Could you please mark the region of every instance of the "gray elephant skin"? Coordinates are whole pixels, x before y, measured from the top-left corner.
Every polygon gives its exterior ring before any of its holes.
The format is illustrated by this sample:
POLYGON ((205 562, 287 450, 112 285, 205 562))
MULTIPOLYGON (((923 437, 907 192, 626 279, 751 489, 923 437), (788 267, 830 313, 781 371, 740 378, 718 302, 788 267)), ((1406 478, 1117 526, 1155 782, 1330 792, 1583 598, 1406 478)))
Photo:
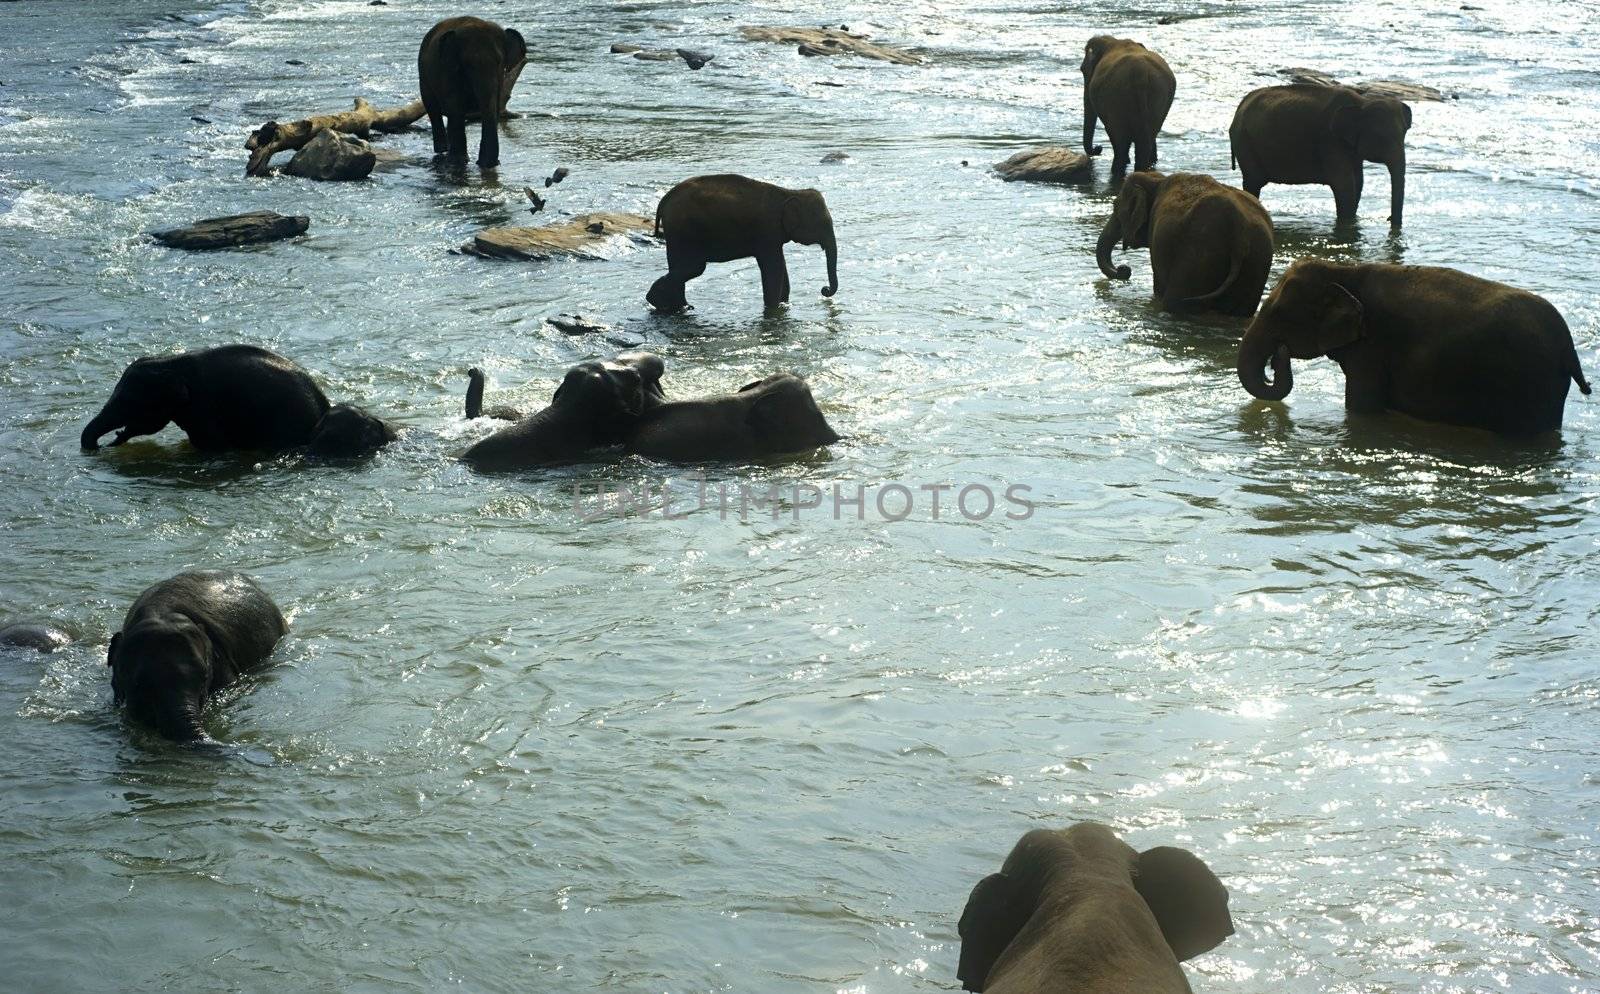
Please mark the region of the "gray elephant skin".
POLYGON ((466 124, 469 116, 477 116, 482 120, 477 164, 483 168, 494 168, 499 162, 499 122, 517 74, 526 57, 526 43, 519 32, 476 17, 456 17, 440 21, 425 35, 418 52, 419 87, 431 128, 434 154, 462 160, 467 156, 466 124))
POLYGON ((1093 142, 1097 118, 1104 125, 1113 149, 1112 174, 1121 175, 1128 169, 1130 145, 1134 152, 1133 162, 1137 170, 1152 169, 1158 157, 1156 138, 1175 98, 1176 78, 1163 57, 1137 42, 1099 34, 1088 41, 1080 68, 1084 80, 1082 149, 1087 156, 1101 155, 1102 148, 1093 142))
POLYGON ((679 462, 748 459, 802 452, 841 440, 818 408, 808 385, 800 376, 781 372, 746 385, 734 394, 661 404, 637 420, 624 443, 628 452, 654 459, 679 462))

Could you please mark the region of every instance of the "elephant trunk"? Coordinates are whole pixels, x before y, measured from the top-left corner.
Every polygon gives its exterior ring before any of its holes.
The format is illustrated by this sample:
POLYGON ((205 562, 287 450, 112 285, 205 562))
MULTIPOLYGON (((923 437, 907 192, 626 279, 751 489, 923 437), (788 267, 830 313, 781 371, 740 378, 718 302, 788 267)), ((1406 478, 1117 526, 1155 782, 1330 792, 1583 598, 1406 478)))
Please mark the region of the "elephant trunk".
POLYGON ((81 448, 85 450, 96 450, 99 446, 99 439, 108 432, 122 426, 122 421, 113 415, 108 406, 98 413, 83 430, 80 439, 81 448))
POLYGON ((1262 400, 1282 401, 1294 387, 1288 345, 1279 342, 1275 348, 1265 331, 1247 331, 1242 341, 1237 364, 1237 373, 1242 384, 1249 393, 1262 400), (1269 383, 1265 377, 1265 367, 1270 360, 1273 368, 1273 380, 1269 383))
POLYGON ((1403 150, 1388 165, 1391 182, 1391 213, 1390 217, 1391 227, 1397 229, 1402 226, 1405 192, 1406 162, 1403 150))
POLYGON ((1093 144, 1097 115, 1089 91, 1090 78, 1086 76, 1084 84, 1082 145, 1085 156, 1097 156, 1101 154, 1103 148, 1093 144))
POLYGON ((830 229, 823 243, 826 259, 828 285, 820 291, 826 297, 832 297, 837 291, 839 286, 837 272, 837 248, 836 239, 830 229))
POLYGON ((470 419, 475 419, 481 416, 485 376, 480 369, 474 367, 468 370, 469 382, 465 403, 465 418, 470 419))
POLYGON ((1114 213, 1107 221, 1099 237, 1096 247, 1096 258, 1101 271, 1107 279, 1127 280, 1132 276, 1130 267, 1123 265, 1112 268, 1111 253, 1121 235, 1121 227, 1117 217, 1114 213))

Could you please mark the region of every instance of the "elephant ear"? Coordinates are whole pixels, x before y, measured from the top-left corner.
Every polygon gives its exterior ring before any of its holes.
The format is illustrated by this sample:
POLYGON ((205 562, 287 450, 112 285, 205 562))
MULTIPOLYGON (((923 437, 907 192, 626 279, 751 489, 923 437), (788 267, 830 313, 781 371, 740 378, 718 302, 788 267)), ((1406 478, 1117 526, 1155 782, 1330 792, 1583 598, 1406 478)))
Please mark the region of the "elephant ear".
POLYGON ((1354 343, 1363 333, 1364 306, 1348 289, 1336 282, 1329 282, 1323 288, 1316 308, 1315 333, 1315 350, 1318 355, 1325 355, 1332 351, 1354 343))
POLYGON ((1123 237, 1124 250, 1143 247, 1149 244, 1149 226, 1152 196, 1148 185, 1136 174, 1126 179, 1123 192, 1118 199, 1115 211, 1123 237))
POLYGON ((527 51, 525 41, 522 35, 514 29, 505 29, 506 36, 504 65, 508 68, 525 60, 527 51))
POLYGON ((106 666, 114 666, 114 658, 118 646, 120 642, 122 633, 120 631, 113 634, 108 645, 107 653, 106 666))
POLYGON ((961 940, 958 974, 964 990, 975 992, 983 991, 994 965, 1031 916, 1033 908, 1023 906, 1022 896, 1015 880, 1003 871, 984 877, 971 891, 958 923, 958 930, 961 940))
POLYGON ((441 56, 453 64, 458 64, 459 58, 459 49, 455 30, 444 31, 437 39, 438 50, 441 56))
POLYGON ((1413 118, 1412 110, 1409 105, 1402 102, 1401 106, 1403 113, 1404 128, 1407 130, 1411 129, 1413 118))
POLYGON ((1352 102, 1339 107, 1334 112, 1330 121, 1330 130, 1341 143, 1353 148, 1358 147, 1362 126, 1362 107, 1357 103, 1352 102))
POLYGON ((1235 931, 1228 908, 1228 891, 1206 864, 1188 850, 1172 847, 1157 847, 1145 851, 1135 859, 1133 885, 1149 908, 1178 961, 1185 961, 1213 949, 1235 931))
POLYGON ((782 210, 782 228, 785 241, 802 241, 802 236, 806 233, 805 222, 805 215, 806 209, 804 201, 799 196, 792 196, 785 199, 782 210))

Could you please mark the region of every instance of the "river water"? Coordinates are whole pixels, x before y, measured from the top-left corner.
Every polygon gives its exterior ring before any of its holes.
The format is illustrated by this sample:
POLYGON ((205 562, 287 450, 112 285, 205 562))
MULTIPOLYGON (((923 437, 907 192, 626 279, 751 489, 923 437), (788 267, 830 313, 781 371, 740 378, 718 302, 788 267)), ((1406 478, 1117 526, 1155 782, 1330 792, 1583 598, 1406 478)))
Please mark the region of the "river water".
POLYGON ((1560 439, 1518 444, 1393 418, 1347 418, 1332 362, 1302 363, 1286 405, 1251 401, 1232 373, 1238 322, 1176 320, 1151 311, 1147 257, 1133 252, 1131 286, 1101 280, 1091 251, 1111 196, 1104 174, 1084 189, 1002 184, 985 167, 1018 148, 1077 134, 1081 43, 1099 30, 1139 38, 1167 55, 1180 86, 1160 147, 1162 166, 1229 176, 1226 128, 1238 98, 1287 65, 1432 84, 1456 99, 1415 105, 1406 231, 1389 235, 1386 175, 1373 165, 1358 225, 1335 232, 1328 190, 1269 186, 1282 268, 1298 255, 1452 265, 1539 291, 1564 311, 1591 379, 1599 377, 1600 6, 1574 0, 1258 3, 510 3, 482 8, 532 42, 495 177, 432 167, 426 129, 380 140, 404 159, 359 185, 242 179, 244 133, 268 119, 411 99, 417 40, 458 5, 432 0, 38 1, 0 6, 0 480, 0 618, 54 617, 83 636, 65 653, 0 658, 0 960, 12 990, 329 990, 954 991, 957 921, 968 890, 1027 828, 1101 819, 1139 847, 1175 843, 1198 851, 1230 886, 1238 934, 1187 968, 1203 992, 1582 991, 1600 989, 1600 678, 1595 667, 1600 405, 1573 392, 1560 439), (845 442, 803 460, 698 468, 713 486, 867 486, 867 509, 646 515, 572 501, 573 484, 695 487, 694 471, 620 460, 511 476, 476 476, 451 458, 487 429, 459 417, 468 365, 485 367, 498 400, 538 406, 568 364, 617 346, 542 325, 557 312, 583 312, 665 355, 675 397, 725 390, 780 368, 804 374, 845 442), (821 252, 791 245, 792 306, 763 318, 753 262, 717 266, 690 286, 687 317, 651 317, 642 300, 663 253, 617 240, 602 260, 507 264, 450 253, 480 227, 529 221, 523 187, 569 166, 546 211, 645 211, 679 178, 727 170, 826 191, 839 227, 842 290, 824 301, 821 252), (403 440, 363 466, 196 456, 176 431, 86 456, 76 436, 133 357, 239 341, 265 344, 313 368, 334 400, 360 403, 409 427, 403 440), (103 664, 106 641, 141 588, 187 566, 252 572, 292 618, 274 663, 207 716, 224 755, 174 749, 121 724, 103 664), (145 230, 255 208, 311 215, 307 238, 229 253, 185 254, 150 245, 145 230), (735 36, 748 23, 845 23, 929 56, 922 67, 811 59, 735 36), (926 483, 1024 489, 1032 515, 932 516, 926 483), (714 51, 707 70, 607 54, 613 40, 714 51), (897 482, 917 501, 904 521, 886 521, 869 496, 897 482))

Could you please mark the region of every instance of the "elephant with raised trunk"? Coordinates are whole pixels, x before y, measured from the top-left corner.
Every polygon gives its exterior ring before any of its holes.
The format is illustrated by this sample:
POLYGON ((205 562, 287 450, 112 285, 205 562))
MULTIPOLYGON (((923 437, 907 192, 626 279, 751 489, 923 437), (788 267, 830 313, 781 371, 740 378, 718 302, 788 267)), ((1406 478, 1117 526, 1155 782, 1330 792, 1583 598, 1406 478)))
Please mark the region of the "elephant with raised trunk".
POLYGON ((1333 358, 1344 371, 1346 409, 1363 413, 1396 410, 1418 418, 1512 434, 1533 434, 1560 428, 1570 383, 1589 394, 1568 326, 1554 306, 1536 294, 1446 268, 1344 263, 1302 258, 1287 270, 1245 333, 1239 352, 1238 373, 1242 385, 1257 398, 1280 401, 1293 389, 1291 359, 1333 358), (1264 371, 1270 362, 1274 375, 1269 382, 1264 371))
POLYGON ((424 37, 417 55, 420 92, 431 126, 434 154, 464 160, 467 154, 466 123, 472 115, 481 120, 478 166, 492 169, 499 163, 498 128, 513 86, 526 60, 526 43, 519 32, 476 17, 455 17, 438 22, 424 37))
POLYGON ((1232 162, 1241 170, 1243 188, 1257 198, 1266 183, 1327 185, 1334 192, 1338 220, 1355 219, 1364 183, 1364 162, 1385 164, 1391 179, 1391 227, 1402 227, 1406 172, 1405 136, 1413 121, 1410 107, 1394 98, 1366 96, 1352 87, 1294 84, 1257 89, 1245 96, 1237 109, 1230 128, 1232 162))
POLYGON ((1133 146, 1135 170, 1151 170, 1157 159, 1157 136, 1175 96, 1175 76, 1164 58, 1137 42, 1101 34, 1088 40, 1080 68, 1084 79, 1083 118, 1083 150, 1087 156, 1101 155, 1102 147, 1094 144, 1096 119, 1103 123, 1114 151, 1112 175, 1123 175, 1129 163, 1129 147, 1133 146))
POLYGON ((687 307, 684 284, 704 273, 707 263, 754 257, 761 271, 764 306, 771 308, 788 301, 791 290, 782 248, 788 242, 820 246, 825 252, 828 283, 820 292, 830 298, 838 289, 836 242, 832 217, 822 194, 815 189, 793 190, 733 174, 700 176, 679 183, 661 197, 656 214, 656 236, 665 238, 669 272, 653 284, 646 298, 652 307, 667 314, 687 307))
POLYGON ((1036 829, 1025 834, 1007 857, 1000 872, 985 877, 972 890, 957 927, 961 940, 958 978, 966 991, 1002 994, 1189 994, 1191 989, 1179 964, 1217 946, 1234 932, 1226 888, 1201 859, 1183 848, 1157 847, 1138 853, 1101 824, 1083 821, 1064 830, 1036 829))
POLYGON ((212 693, 235 682, 241 674, 262 664, 289 627, 280 611, 254 579, 232 571, 196 571, 183 573, 147 588, 129 609, 119 632, 112 636, 107 656, 116 704, 124 706, 129 717, 170 739, 185 741, 210 739, 202 725, 202 713, 212 693))
POLYGON ((742 386, 737 393, 663 404, 639 418, 624 441, 628 452, 660 460, 686 462, 756 458, 801 452, 827 445, 840 440, 816 404, 808 385, 801 377, 788 373, 778 373, 742 386))
POLYGON ((1112 267, 1111 252, 1120 238, 1125 249, 1149 247, 1156 300, 1168 311, 1208 309, 1241 316, 1254 314, 1266 283, 1274 252, 1274 233, 1271 219, 1256 198, 1204 175, 1137 172, 1126 177, 1096 247, 1098 267, 1108 279, 1126 280, 1132 275, 1128 265, 1112 267))

